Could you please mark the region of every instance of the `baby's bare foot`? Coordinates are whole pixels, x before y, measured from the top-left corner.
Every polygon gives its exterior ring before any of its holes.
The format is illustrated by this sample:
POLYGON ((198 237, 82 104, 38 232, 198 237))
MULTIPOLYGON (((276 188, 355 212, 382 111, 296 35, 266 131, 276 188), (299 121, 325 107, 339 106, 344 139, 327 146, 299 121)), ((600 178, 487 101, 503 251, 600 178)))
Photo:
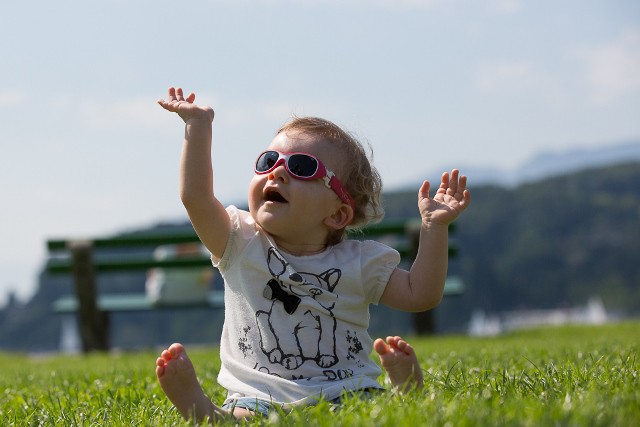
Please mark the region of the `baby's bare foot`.
POLYGON ((405 392, 413 388, 421 388, 423 385, 423 374, 416 356, 415 352, 411 346, 399 336, 387 337, 386 342, 381 339, 376 339, 374 343, 374 349, 378 353, 382 366, 386 371, 393 387, 403 392, 405 392))
POLYGON ((181 343, 174 343, 156 359, 156 374, 164 392, 185 419, 195 419, 199 421, 209 418, 214 420, 228 414, 214 405, 205 394, 198 381, 193 365, 181 343))

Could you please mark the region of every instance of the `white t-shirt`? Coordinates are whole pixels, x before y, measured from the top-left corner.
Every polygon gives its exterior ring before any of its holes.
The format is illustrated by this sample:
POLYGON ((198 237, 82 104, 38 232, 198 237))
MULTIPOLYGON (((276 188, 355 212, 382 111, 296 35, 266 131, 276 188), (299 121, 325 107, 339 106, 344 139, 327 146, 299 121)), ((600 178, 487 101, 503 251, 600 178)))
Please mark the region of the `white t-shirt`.
POLYGON ((286 405, 311 404, 322 396, 328 400, 338 397, 343 390, 356 390, 364 388, 381 388, 377 380, 382 371, 370 357, 372 340, 367 331, 369 323, 369 304, 377 304, 393 271, 401 260, 397 251, 378 242, 347 240, 328 248, 321 253, 307 256, 293 256, 279 249, 268 235, 256 224, 249 213, 231 206, 227 208, 232 224, 230 236, 222 258, 213 261, 225 280, 225 319, 221 340, 221 368, 217 382, 228 390, 230 398, 248 396, 286 405))

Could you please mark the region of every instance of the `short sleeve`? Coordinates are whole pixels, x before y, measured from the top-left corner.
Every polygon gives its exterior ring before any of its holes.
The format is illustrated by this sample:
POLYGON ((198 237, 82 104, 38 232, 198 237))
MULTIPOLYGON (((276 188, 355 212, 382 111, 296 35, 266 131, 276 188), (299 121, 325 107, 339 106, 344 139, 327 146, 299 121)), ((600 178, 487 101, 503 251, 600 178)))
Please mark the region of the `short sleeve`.
POLYGON ((400 262, 400 255, 397 250, 376 241, 364 241, 362 244, 361 263, 362 271, 362 279, 366 297, 369 303, 378 304, 391 275, 400 262))
POLYGON ((232 205, 226 208, 231 224, 229 236, 225 249, 221 258, 217 259, 212 256, 212 262, 213 266, 222 270, 228 267, 230 260, 234 259, 234 255, 243 249, 247 241, 251 239, 256 233, 256 227, 252 217, 248 212, 239 209, 232 205))

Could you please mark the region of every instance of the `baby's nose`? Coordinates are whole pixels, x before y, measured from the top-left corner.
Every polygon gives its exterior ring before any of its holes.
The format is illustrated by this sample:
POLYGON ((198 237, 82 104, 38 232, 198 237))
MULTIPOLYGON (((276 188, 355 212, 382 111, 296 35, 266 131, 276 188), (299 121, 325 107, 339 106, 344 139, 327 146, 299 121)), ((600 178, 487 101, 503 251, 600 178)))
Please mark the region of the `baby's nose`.
POLYGON ((269 173, 268 178, 268 179, 273 181, 279 179, 284 180, 282 181, 287 182, 289 178, 288 172, 287 172, 285 167, 282 163, 269 173))

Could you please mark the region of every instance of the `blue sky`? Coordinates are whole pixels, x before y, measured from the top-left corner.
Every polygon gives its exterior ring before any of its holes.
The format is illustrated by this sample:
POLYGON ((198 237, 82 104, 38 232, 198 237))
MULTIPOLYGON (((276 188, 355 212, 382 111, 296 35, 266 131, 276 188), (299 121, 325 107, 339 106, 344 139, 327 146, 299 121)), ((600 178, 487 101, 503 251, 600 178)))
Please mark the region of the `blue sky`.
POLYGON ((394 189, 450 167, 478 166, 514 169, 540 151, 560 151, 581 147, 602 147, 640 136, 640 1, 410 0, 327 0, 113 1, 92 2, 28 0, 1 4, 0 52, 4 61, 0 71, 0 188, 3 202, 0 211, 0 304, 9 288, 24 299, 32 293, 45 256, 45 239, 63 236, 100 236, 185 217, 177 195, 177 169, 183 129, 180 120, 154 104, 174 84, 196 92, 199 101, 214 106, 214 160, 216 191, 225 204, 244 201, 255 155, 268 144, 275 130, 292 115, 316 115, 331 119, 371 144, 387 189, 394 189))

